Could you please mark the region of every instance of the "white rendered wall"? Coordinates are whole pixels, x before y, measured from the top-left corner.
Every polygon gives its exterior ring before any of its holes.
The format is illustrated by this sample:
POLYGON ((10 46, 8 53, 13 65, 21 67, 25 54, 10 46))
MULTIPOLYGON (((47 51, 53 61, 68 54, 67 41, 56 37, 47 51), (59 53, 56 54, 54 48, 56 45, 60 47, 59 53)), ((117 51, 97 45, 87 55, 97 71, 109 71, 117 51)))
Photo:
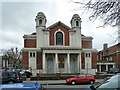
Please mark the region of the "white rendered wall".
POLYGON ((90 53, 90 57, 87 57, 85 56, 85 69, 88 69, 86 68, 91 69, 91 64, 92 66, 91 62, 92 64, 91 57, 91 52, 86 52, 85 54, 86 56, 86 53, 90 53), (87 65, 88 65, 88 66, 87 67, 87 65))
POLYGON ((44 38, 43 44, 44 43, 43 45, 45 46, 49 46, 49 31, 44 31, 44 36, 43 34, 44 38))
POLYGON ((36 46, 37 44, 37 48, 39 48, 43 46, 45 40, 43 39, 45 39, 44 36, 44 32, 43 31, 44 27, 37 27, 36 30, 37 41, 36 46))
POLYGON ((70 42, 71 44, 69 45, 76 47, 80 47, 81 49, 81 32, 80 28, 74 28, 75 32, 72 33, 74 34, 70 36, 70 40, 71 38, 70 42))
POLYGON ((31 67, 33 76, 36 76, 37 72, 36 74, 36 55, 35 53, 35 57, 30 57, 30 51, 29 54, 29 72, 31 67))

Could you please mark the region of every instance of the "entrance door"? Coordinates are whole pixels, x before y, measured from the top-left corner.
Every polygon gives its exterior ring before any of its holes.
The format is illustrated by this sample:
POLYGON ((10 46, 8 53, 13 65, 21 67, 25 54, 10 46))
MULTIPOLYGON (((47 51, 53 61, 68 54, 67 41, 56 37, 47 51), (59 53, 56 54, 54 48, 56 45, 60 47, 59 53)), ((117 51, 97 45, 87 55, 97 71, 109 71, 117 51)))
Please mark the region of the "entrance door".
POLYGON ((71 60, 70 61, 70 71, 71 73, 75 73, 75 60, 73 59, 71 60))
POLYGON ((48 60, 47 63, 47 73, 50 74, 54 72, 54 67, 53 60, 48 60))

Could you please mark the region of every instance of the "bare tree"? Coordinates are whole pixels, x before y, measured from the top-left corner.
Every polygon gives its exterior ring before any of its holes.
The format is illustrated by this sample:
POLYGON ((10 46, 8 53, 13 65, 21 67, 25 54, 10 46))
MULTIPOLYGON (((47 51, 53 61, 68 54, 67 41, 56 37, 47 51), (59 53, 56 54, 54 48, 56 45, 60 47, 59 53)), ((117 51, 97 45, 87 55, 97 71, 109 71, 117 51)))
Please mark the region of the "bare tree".
POLYGON ((3 52, 3 57, 2 55, 3 59, 7 59, 9 63, 9 67, 12 67, 16 69, 19 68, 21 68, 22 62, 22 58, 21 51, 18 50, 18 48, 13 48, 6 50, 2 50, 3 52))
POLYGON ((101 19, 103 20, 103 24, 102 27, 104 27, 108 25, 110 25, 114 27, 119 26, 120 24, 120 0, 89 0, 85 3, 86 0, 83 2, 81 0, 78 2, 77 2, 73 0, 74 3, 79 4, 81 5, 79 6, 85 9, 85 11, 91 12, 91 16, 90 14, 89 19, 93 21, 97 19, 101 19))

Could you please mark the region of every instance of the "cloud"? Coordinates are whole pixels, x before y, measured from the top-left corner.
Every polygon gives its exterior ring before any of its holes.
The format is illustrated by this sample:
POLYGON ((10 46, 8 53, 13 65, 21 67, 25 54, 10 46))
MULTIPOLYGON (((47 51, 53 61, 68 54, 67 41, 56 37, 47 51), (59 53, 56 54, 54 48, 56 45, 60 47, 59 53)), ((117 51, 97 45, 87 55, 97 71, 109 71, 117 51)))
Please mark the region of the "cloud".
MULTIPOLYGON (((0 17, 2 17, 2 29, 0 28, 1 29, 0 34, 0 42, 2 42, 2 44, 0 44, 0 49, 4 48, 8 48, 16 46, 20 48, 24 47, 22 35, 23 36, 25 34, 31 34, 31 33, 36 31, 35 26, 35 18, 38 12, 43 12, 45 15, 47 19, 47 27, 59 21, 61 21, 67 25, 70 26, 70 21, 74 13, 75 15, 76 13, 80 15, 82 22, 82 28, 81 30, 82 34, 86 35, 87 36, 91 36, 94 38, 93 41, 93 47, 101 50, 102 44, 107 42, 108 44, 113 45, 114 38, 112 38, 107 34, 113 35, 114 31, 114 28, 109 27, 105 28, 95 28, 101 23, 98 19, 95 23, 88 21, 89 11, 86 15, 86 13, 82 14, 83 11, 81 9, 75 10, 73 10, 79 7, 79 4, 75 4, 69 0, 41 0, 36 2, 32 0, 33 1, 23 1, 15 2, 14 0, 11 2, 2 2, 2 16, 0 14, 0 17)), ((113 36, 117 37, 116 35, 113 36)))
MULTIPOLYGON (((0 31, 1 32, 0 35, 1 36, 0 40, 2 43, 2 45, 0 45, 0 48, 8 48, 16 46, 22 48, 23 46, 23 40, 22 36, 25 34, 31 34, 31 33, 36 31, 35 26, 35 18, 38 12, 44 12, 47 18, 51 19, 51 21, 55 21, 54 15, 55 16, 56 16, 58 15, 53 12, 55 12, 57 8, 54 7, 57 7, 55 3, 56 2, 48 2, 50 3, 46 2, 3 2, 2 5, 2 31, 0 31)), ((53 22, 48 22, 48 24, 52 23, 53 22)))

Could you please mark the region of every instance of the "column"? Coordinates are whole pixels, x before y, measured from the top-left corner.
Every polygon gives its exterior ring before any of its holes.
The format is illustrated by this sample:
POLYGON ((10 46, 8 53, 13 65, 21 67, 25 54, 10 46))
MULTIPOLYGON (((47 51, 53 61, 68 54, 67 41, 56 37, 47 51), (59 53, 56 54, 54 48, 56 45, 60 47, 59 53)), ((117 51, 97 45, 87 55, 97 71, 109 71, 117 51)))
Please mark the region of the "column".
POLYGON ((108 71, 108 64, 106 64, 106 71, 108 71))
POLYGON ((101 74, 101 64, 99 64, 99 71, 101 74))
POLYGON ((70 55, 71 54, 67 53, 67 73, 70 73, 70 55))
POLYGON ((55 53, 55 57, 56 63, 56 73, 58 73, 58 55, 59 54, 55 53))
POLYGON ((113 64, 113 68, 116 68, 115 65, 116 64, 113 64))
POLYGON ((77 73, 80 73, 81 65, 81 53, 78 54, 77 67, 77 73))
POLYGON ((46 73, 46 63, 45 65, 46 62, 45 57, 45 53, 43 53, 42 56, 42 61, 43 69, 43 73, 46 73))

